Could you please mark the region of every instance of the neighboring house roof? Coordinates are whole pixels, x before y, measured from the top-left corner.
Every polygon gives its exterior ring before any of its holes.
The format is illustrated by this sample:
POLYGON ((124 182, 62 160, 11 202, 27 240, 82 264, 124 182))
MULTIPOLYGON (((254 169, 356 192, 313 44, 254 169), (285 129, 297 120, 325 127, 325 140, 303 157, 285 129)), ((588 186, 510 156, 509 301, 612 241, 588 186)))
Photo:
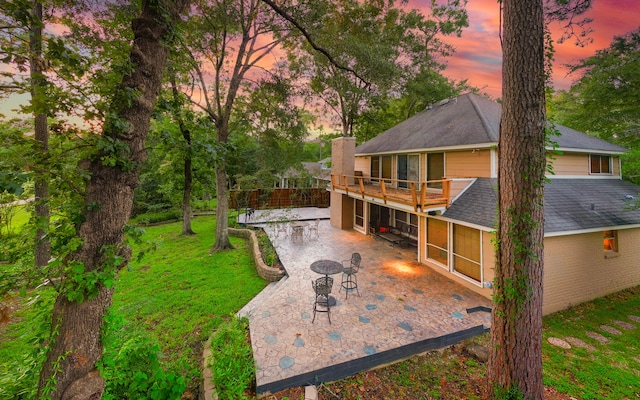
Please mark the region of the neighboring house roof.
MULTIPOLYGON (((301 162, 302 169, 315 178, 320 179, 326 180, 330 180, 330 170, 323 168, 324 164, 320 162, 301 162)), ((279 177, 284 178, 290 178, 299 177, 301 174, 301 170, 294 168, 289 168, 284 174, 280 174, 279 177)))
MULTIPOLYGON (((633 209, 634 199, 640 199, 640 187, 628 182, 616 179, 551 179, 545 186, 544 198, 545 216, 545 233, 578 231, 640 224, 640 209, 633 209)), ((445 217, 494 229, 497 219, 497 179, 479 178, 465 192, 460 195, 442 215, 445 217)))
MULTIPOLYGON (((365 155, 385 153, 394 153, 456 147, 469 147, 479 145, 488 146, 497 145, 499 137, 499 130, 501 110, 501 105, 489 99, 472 93, 468 93, 451 99, 444 100, 402 122, 356 148, 356 155, 365 155)), ((598 151, 610 153, 621 153, 626 150, 621 147, 563 126, 555 125, 561 136, 552 138, 561 149, 569 149, 589 151, 598 151)))

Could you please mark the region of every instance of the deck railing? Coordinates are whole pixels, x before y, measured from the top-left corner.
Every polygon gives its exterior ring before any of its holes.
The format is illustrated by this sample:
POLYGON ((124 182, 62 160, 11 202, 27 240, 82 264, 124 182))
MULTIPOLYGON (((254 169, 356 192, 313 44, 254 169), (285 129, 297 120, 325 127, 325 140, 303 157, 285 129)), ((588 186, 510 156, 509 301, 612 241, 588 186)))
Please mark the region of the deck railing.
POLYGON ((344 191, 344 193, 353 197, 359 196, 364 199, 366 195, 380 200, 385 204, 389 202, 393 202, 411 206, 416 212, 421 210, 425 212, 428 208, 447 207, 449 204, 451 181, 446 179, 427 181, 415 181, 381 178, 373 178, 356 175, 337 175, 331 174, 331 180, 332 190, 344 191))

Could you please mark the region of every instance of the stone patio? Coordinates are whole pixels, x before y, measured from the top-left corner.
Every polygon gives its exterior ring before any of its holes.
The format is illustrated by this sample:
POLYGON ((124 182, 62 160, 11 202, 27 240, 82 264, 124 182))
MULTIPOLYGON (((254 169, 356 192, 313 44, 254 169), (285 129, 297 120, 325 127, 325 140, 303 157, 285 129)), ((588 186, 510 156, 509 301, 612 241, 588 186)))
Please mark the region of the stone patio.
POLYGON ((266 288, 238 313, 249 317, 251 339, 257 370, 257 393, 276 392, 289 387, 311 385, 331 381, 433 349, 442 348, 486 331, 490 326, 490 301, 417 262, 416 249, 391 248, 389 244, 352 230, 341 230, 329 225, 329 209, 308 208, 282 211, 256 211, 246 222, 244 214, 238 218, 239 222, 262 226, 270 236, 288 276, 266 288), (358 274, 360 297, 353 291, 346 300, 344 290, 339 293, 341 274, 334 275, 333 295, 337 298, 337 305, 331 308, 331 325, 325 313, 319 313, 312 324, 314 295, 311 282, 320 276, 309 269, 310 264, 318 259, 348 260, 354 251, 362 255, 362 267, 358 274), (309 220, 321 219, 318 238, 314 235, 293 241, 282 234, 276 236, 276 228, 268 221, 309 220))

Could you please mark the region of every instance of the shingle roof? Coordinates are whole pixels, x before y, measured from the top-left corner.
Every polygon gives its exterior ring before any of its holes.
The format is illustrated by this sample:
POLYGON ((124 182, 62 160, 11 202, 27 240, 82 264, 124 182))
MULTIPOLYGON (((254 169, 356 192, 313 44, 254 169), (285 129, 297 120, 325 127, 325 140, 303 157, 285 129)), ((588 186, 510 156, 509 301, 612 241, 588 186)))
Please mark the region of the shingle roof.
MULTIPOLYGON (((356 148, 356 155, 405 152, 428 149, 434 149, 458 146, 489 145, 494 145, 498 143, 501 105, 491 100, 468 92, 455 98, 442 101, 431 108, 423 111, 384 132, 356 148)), ((570 149, 620 153, 626 150, 621 147, 557 124, 555 126, 562 136, 552 138, 561 149, 570 149)))
MULTIPOLYGON (((630 209, 635 199, 640 199, 640 187, 628 182, 616 179, 552 179, 545 186, 544 204, 545 208, 545 233, 576 231, 640 224, 640 209, 630 209), (627 198, 632 195, 633 199, 627 198)), ((496 216, 497 204, 496 179, 479 178, 443 213, 445 217, 479 225, 493 229, 497 220, 496 216)))

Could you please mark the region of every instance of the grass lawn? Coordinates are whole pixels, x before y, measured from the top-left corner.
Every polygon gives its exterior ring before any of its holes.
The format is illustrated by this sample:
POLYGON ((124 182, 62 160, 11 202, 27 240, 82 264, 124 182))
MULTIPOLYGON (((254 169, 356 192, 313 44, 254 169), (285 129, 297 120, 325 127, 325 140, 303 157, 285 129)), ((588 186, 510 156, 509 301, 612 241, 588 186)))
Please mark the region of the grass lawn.
MULTIPOLYGON (((165 369, 181 374, 186 380, 185 398, 196 395, 201 379, 202 347, 212 333, 223 321, 231 319, 238 310, 265 287, 268 283, 257 274, 251 255, 243 239, 230 238, 235 250, 209 255, 215 232, 215 217, 199 217, 193 220, 192 226, 197 236, 181 236, 181 223, 175 223, 147 228, 143 240, 157 242, 157 251, 148 253, 140 262, 132 262, 130 268, 122 270, 119 274, 113 298, 113 314, 118 322, 114 328, 109 329, 104 343, 135 345, 132 335, 145 334, 160 344, 159 361, 165 369)), ((34 310, 26 305, 27 299, 17 296, 15 301, 21 303, 9 326, 0 328, 0 375, 14 381, 23 379, 22 386, 26 391, 38 384, 33 369, 20 378, 15 370, 33 351, 34 332, 42 331, 37 327, 47 323, 46 312, 40 309, 38 319, 33 316, 34 310)), ((106 354, 114 358, 123 348, 107 349, 106 354)), ((4 386, 0 391, 0 398, 6 395, 4 386)), ((21 398, 10 392, 11 398, 21 398)), ((50 310, 50 303, 43 310, 50 310)), ((0 388, 4 381, 0 377, 0 388)))
MULTIPOLYGON (((20 230, 22 226, 26 225, 29 221, 30 215, 26 208, 28 206, 22 205, 14 205, 16 206, 11 206, 13 214, 12 213, 10 228, 11 232, 16 232, 20 230)), ((5 234, 9 233, 7 227, 4 222, 0 226, 0 237, 5 234)))

